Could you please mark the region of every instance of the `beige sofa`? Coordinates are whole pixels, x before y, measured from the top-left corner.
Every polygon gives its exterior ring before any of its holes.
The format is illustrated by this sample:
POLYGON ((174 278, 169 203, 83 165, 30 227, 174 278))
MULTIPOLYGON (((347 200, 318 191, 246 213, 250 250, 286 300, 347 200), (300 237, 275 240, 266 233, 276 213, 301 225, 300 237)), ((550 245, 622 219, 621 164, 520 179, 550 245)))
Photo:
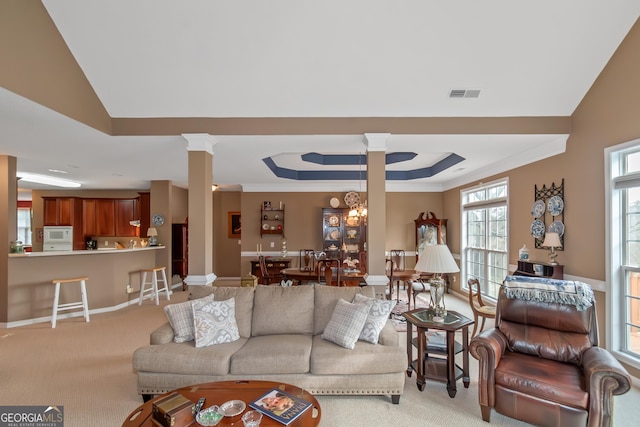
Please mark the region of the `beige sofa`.
POLYGON ((393 403, 398 404, 405 384, 406 354, 400 343, 400 335, 389 321, 384 325, 377 344, 358 340, 354 349, 347 349, 322 338, 322 333, 329 322, 339 299, 352 302, 357 292, 369 297, 374 297, 373 287, 332 287, 315 285, 287 287, 274 286, 242 287, 191 287, 190 300, 213 294, 216 301, 228 300, 233 297, 235 301, 235 313, 240 339, 233 342, 196 348, 193 340, 180 343, 173 342, 174 334, 169 322, 152 332, 149 345, 137 349, 133 356, 133 368, 137 371, 138 391, 146 401, 155 395, 192 384, 226 380, 266 380, 279 381, 295 385, 317 395, 390 395, 393 403))

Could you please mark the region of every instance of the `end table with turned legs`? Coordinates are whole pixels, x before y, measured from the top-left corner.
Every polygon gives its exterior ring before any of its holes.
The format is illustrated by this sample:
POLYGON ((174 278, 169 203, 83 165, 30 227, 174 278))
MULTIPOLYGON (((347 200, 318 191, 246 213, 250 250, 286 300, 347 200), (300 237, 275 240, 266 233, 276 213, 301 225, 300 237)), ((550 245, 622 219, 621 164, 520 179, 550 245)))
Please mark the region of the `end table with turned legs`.
POLYGON ((427 379, 431 379, 446 382, 448 393, 451 398, 455 397, 457 390, 456 381, 462 377, 464 387, 468 388, 470 384, 469 369, 469 353, 468 349, 469 333, 468 328, 475 322, 455 311, 448 311, 442 322, 433 322, 434 312, 430 309, 419 308, 403 313, 407 321, 407 354, 408 362, 407 375, 411 377, 413 370, 417 373, 417 386, 420 391, 424 390, 427 379), (446 336, 442 344, 435 343, 428 340, 428 333, 430 329, 444 332, 446 336), (456 364, 455 356, 462 351, 462 367, 456 364), (456 342, 455 333, 461 330, 462 334, 462 342, 456 342), (413 347, 417 348, 417 358, 413 360, 413 347), (414 326, 418 334, 413 338, 414 326))

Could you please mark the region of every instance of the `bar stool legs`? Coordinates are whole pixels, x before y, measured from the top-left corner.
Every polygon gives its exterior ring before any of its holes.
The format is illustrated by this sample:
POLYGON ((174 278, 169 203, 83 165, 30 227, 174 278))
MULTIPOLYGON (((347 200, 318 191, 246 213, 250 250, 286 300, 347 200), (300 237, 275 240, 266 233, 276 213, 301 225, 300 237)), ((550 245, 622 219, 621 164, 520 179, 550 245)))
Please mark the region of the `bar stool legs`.
POLYGON ((168 282, 166 276, 166 267, 157 267, 155 268, 141 270, 142 275, 141 280, 141 287, 139 301, 139 305, 142 305, 142 301, 145 299, 154 299, 156 305, 159 305, 159 292, 165 292, 168 301, 170 298, 170 292, 168 282), (160 281, 163 285, 163 287, 159 289, 158 284, 160 281), (150 274, 150 281, 147 282, 147 275, 150 274), (149 289, 146 289, 146 285, 150 285, 149 289), (158 273, 161 273, 161 278, 158 277, 158 273))
POLYGON ((58 312, 73 309, 82 308, 84 317, 86 322, 90 321, 86 288, 86 282, 89 277, 77 277, 79 278, 55 279, 51 282, 55 285, 55 290, 53 308, 51 324, 52 322, 52 328, 56 327, 58 312), (81 295, 81 301, 72 302, 60 304, 60 290, 61 284, 70 283, 74 283, 79 281, 80 285, 81 295))

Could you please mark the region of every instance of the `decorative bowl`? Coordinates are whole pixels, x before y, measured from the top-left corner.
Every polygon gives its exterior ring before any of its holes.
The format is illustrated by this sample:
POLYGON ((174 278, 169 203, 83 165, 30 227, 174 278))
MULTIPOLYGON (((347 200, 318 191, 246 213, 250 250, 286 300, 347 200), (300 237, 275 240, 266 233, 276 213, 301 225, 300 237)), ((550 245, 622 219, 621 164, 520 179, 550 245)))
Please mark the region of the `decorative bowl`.
POLYGON ((236 416, 242 413, 246 408, 246 403, 240 400, 230 400, 220 405, 219 412, 223 415, 227 417, 231 417, 236 416))
POLYGON ((212 406, 212 407, 202 410, 196 415, 196 420, 199 425, 208 427, 212 426, 216 426, 224 418, 223 414, 219 412, 220 408, 216 406, 212 406))

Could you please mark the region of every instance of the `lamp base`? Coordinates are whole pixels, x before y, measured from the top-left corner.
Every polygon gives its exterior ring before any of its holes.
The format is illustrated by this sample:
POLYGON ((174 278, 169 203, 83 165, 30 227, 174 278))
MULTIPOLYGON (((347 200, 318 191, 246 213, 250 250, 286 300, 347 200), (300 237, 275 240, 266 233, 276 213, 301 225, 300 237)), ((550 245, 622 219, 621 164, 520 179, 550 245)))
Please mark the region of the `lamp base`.
POLYGON ((432 320, 435 322, 443 322, 447 312, 444 301, 445 281, 440 277, 434 275, 429 281, 430 287, 430 301, 429 308, 434 311, 434 316, 432 320))
POLYGON ((158 244, 157 237, 155 236, 150 236, 149 239, 149 246, 157 246, 158 244))

